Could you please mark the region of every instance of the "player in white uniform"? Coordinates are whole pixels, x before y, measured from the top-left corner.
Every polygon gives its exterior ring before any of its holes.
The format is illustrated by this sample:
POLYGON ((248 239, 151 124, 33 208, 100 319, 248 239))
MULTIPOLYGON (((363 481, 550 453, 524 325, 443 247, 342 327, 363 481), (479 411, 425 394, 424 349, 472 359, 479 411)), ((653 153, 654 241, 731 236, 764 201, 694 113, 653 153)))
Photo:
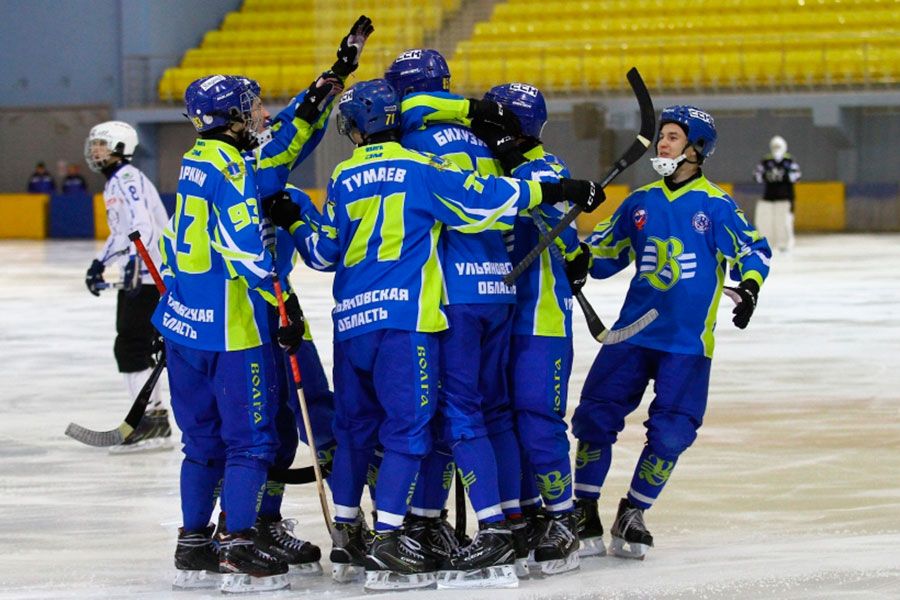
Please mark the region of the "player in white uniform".
MULTIPOLYGON (((141 261, 128 237, 129 233, 138 230, 155 263, 160 264, 158 244, 168 217, 155 186, 142 172, 129 163, 138 144, 138 134, 131 125, 120 121, 109 121, 93 126, 85 142, 85 160, 93 171, 103 173, 107 180, 103 192, 110 235, 87 271, 85 282, 90 292, 98 297, 100 290, 120 285, 106 283, 103 278, 105 267, 113 263, 122 270, 124 277, 118 292, 114 352, 119 370, 124 375, 130 399, 134 399, 148 378, 154 364, 154 348, 158 334, 149 320, 159 300, 159 294, 146 266, 141 261)), ((153 392, 144 417, 137 428, 122 444, 111 449, 112 453, 138 450, 171 447, 168 439, 171 435, 167 410, 158 387, 153 392)))

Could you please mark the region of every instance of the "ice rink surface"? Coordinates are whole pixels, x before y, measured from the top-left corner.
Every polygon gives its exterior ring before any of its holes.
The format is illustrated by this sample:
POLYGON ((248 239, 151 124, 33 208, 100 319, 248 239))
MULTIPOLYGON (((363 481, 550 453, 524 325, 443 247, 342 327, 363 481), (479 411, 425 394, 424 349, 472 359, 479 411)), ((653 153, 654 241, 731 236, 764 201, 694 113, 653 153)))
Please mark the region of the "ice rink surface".
MULTIPOLYGON (((801 236, 792 255, 777 255, 749 329, 740 332, 730 324, 730 301, 722 299, 708 413, 696 444, 684 455, 647 522, 657 544, 643 562, 606 558, 585 559, 579 572, 523 582, 518 590, 411 592, 380 596, 425 599, 559 600, 597 598, 900 598, 900 235, 801 236)), ((180 517, 178 495, 179 451, 114 457, 62 435, 70 420, 97 430, 117 427, 131 403, 112 357, 115 295, 93 298, 82 281, 97 246, 92 242, 0 242, 0 247, 0 537, 0 598, 215 598, 218 592, 171 592, 172 559, 180 517)), ((615 447, 612 470, 599 506, 607 531, 642 446, 647 397, 615 447)), ((331 364, 330 277, 301 268, 293 276, 329 374, 331 364)), ((314 486, 289 487, 283 513, 299 519, 301 535, 330 550, 314 486)), ((584 291, 609 326, 615 319, 631 270, 609 281, 590 281, 584 291)), ((585 376, 598 348, 577 314, 569 415, 577 402, 585 376)), ((293 580, 293 589, 261 597, 342 598, 366 596, 360 586, 338 586, 323 578, 293 580)), ((309 464, 304 447, 296 464, 309 464)))

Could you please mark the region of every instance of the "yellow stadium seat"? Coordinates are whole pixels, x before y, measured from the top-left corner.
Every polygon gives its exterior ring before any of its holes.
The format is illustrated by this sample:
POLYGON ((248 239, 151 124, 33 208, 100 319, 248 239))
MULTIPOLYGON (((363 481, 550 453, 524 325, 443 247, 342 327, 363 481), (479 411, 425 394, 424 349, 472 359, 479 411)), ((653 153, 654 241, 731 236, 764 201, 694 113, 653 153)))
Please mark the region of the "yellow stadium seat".
POLYGON ((702 56, 702 71, 703 77, 702 82, 704 86, 714 88, 737 86, 740 74, 741 57, 739 53, 729 50, 705 51, 702 56))
POLYGON ((784 57, 784 82, 794 85, 808 86, 816 84, 824 78, 824 58, 822 49, 816 50, 786 50, 784 57))
POLYGON ((563 57, 549 56, 543 62, 543 68, 524 81, 533 83, 543 90, 558 92, 570 92, 582 89, 584 85, 583 66, 583 59, 579 57, 563 57))
POLYGON ((763 50, 759 51, 744 52, 742 59, 743 67, 740 71, 741 75, 741 81, 746 85, 754 87, 770 87, 784 81, 784 60, 783 53, 779 50, 763 50))
POLYGON ((625 70, 622 66, 620 57, 617 53, 609 52, 604 52, 600 54, 594 54, 585 57, 583 67, 584 80, 587 87, 594 90, 601 90, 616 89, 620 87, 625 70))

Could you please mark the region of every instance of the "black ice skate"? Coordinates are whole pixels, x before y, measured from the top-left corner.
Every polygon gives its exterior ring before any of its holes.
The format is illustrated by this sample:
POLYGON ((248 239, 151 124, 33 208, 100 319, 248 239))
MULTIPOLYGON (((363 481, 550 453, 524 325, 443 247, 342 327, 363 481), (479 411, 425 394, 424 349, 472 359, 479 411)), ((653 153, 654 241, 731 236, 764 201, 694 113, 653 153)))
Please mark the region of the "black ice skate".
POLYGON ((597 499, 575 499, 574 513, 578 527, 577 532, 580 542, 579 557, 597 556, 605 556, 606 550, 602 537, 604 532, 598 511, 597 499))
POLYGON ((452 528, 446 518, 447 511, 443 510, 440 517, 424 517, 408 513, 404 521, 404 529, 405 535, 419 543, 424 553, 438 564, 459 551, 460 545, 452 528))
POLYGON ((617 516, 611 528, 610 554, 620 557, 643 560, 649 548, 653 546, 653 537, 647 529, 643 519, 643 510, 631 504, 626 497, 620 500, 617 516))
POLYGON ((511 524, 517 540, 517 552, 516 571, 519 578, 526 578, 530 575, 529 568, 537 566, 534 560, 534 551, 547 533, 549 526, 549 518, 543 506, 522 507, 524 527, 514 520, 511 524))
POLYGON ((572 512, 558 513, 549 515, 549 527, 546 534, 534 551, 534 560, 543 575, 552 575, 577 569, 580 565, 578 553, 579 543, 577 535, 577 523, 572 512))
POLYGON ((236 593, 258 591, 271 591, 289 587, 287 576, 288 564, 265 553, 253 542, 257 534, 253 528, 239 532, 220 534, 218 538, 219 546, 219 569, 222 574, 221 592, 236 593))
POLYGON ((178 539, 174 559, 175 567, 177 571, 173 584, 173 589, 190 589, 218 587, 220 583, 218 550, 212 540, 213 526, 209 525, 206 529, 198 531, 189 531, 179 528, 178 539))
POLYGON ((281 519, 276 516, 259 515, 254 527, 257 532, 255 539, 257 546, 267 554, 287 563, 293 572, 302 575, 318 575, 323 572, 320 564, 321 552, 319 548, 309 542, 297 538, 292 535, 296 520, 292 519, 281 519))
POLYGON ((368 590, 393 590, 431 587, 435 584, 437 563, 423 551, 421 544, 405 535, 401 529, 384 532, 376 532, 371 548, 365 559, 366 580, 364 588, 368 590))
POLYGON ((109 454, 121 454, 148 451, 172 449, 171 436, 172 432, 168 417, 168 410, 164 409, 147 410, 137 427, 120 445, 109 447, 109 454))
POLYGON ((518 588, 518 578, 515 572, 516 553, 512 530, 507 522, 481 524, 473 541, 443 561, 438 574, 438 589, 493 588, 518 588))
POLYGON ((365 560, 367 549, 365 534, 368 529, 363 519, 355 523, 347 523, 337 522, 333 523, 331 535, 333 543, 330 558, 332 565, 332 579, 338 583, 348 583, 361 579, 365 573, 365 560))

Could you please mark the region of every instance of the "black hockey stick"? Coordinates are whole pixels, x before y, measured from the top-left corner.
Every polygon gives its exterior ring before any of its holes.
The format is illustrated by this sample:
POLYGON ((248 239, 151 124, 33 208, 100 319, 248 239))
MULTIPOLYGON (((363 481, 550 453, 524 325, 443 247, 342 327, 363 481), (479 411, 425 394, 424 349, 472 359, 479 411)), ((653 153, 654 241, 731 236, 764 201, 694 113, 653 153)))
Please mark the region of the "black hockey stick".
POLYGON ((459 470, 455 468, 454 494, 455 512, 455 521, 454 534, 460 544, 463 544, 466 537, 467 521, 467 510, 465 492, 459 470))
MULTIPOLYGON (((641 120, 640 131, 632 144, 627 150, 616 162, 600 182, 600 187, 604 188, 623 171, 643 156, 650 145, 655 134, 656 120, 651 97, 637 69, 632 67, 626 75, 628 81, 631 86, 639 105, 641 120)), ((503 279, 505 285, 511 285, 561 232, 573 222, 583 209, 579 207, 575 207, 566 214, 553 228, 547 235, 542 236, 539 242, 503 279)))
POLYGON ((159 360, 134 401, 125 419, 117 428, 106 431, 97 431, 89 429, 71 422, 66 429, 65 434, 75 440, 88 445, 98 447, 109 447, 121 444, 137 427, 143 417, 153 391, 162 371, 166 367, 165 353, 162 352, 159 360))
MULTIPOLYGON (((580 289, 574 295, 583 311, 590 334, 596 341, 608 345, 615 344, 626 340, 642 330, 659 316, 657 310, 652 308, 634 322, 622 328, 610 331, 604 324, 580 289)), ((564 265, 566 260, 555 243, 551 243, 548 247, 552 256, 564 265)), ((546 234, 549 229, 546 224, 536 212, 532 212, 532 217, 542 234, 546 234)))

